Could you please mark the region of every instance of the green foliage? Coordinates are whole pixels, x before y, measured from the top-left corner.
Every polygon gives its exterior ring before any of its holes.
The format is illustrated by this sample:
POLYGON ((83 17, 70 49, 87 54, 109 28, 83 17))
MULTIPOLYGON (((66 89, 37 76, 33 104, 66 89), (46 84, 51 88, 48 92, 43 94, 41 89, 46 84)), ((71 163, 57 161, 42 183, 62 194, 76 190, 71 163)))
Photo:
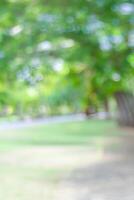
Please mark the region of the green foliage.
POLYGON ((31 109, 39 112, 41 106, 45 106, 46 110, 50 109, 54 110, 62 106, 66 106, 73 110, 80 110, 88 106, 98 107, 105 99, 111 97, 116 92, 120 90, 133 90, 129 85, 130 80, 133 81, 134 68, 133 63, 134 58, 133 51, 133 24, 134 20, 133 13, 134 8, 131 0, 126 1, 118 0, 119 1, 111 0, 72 0, 66 1, 56 0, 46 1, 40 0, 36 1, 24 0, 6 0, 1 2, 0 10, 1 14, 0 27, 0 44, 1 48, 0 53, 0 104, 7 106, 11 105, 15 113, 18 108, 18 103, 20 108, 27 113, 31 109))

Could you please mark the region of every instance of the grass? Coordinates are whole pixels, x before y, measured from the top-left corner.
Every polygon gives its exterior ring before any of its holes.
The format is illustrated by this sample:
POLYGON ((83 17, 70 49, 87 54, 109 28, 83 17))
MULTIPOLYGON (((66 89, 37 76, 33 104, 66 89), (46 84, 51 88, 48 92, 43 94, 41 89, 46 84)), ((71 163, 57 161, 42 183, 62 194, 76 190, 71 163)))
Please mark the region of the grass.
POLYGON ((30 127, 20 128, 16 128, 0 131, 0 178, 1 182, 0 193, 0 199, 9 200, 38 200, 36 199, 56 200, 55 195, 58 191, 58 185, 61 178, 63 176, 76 167, 77 167, 82 163, 86 162, 87 158, 89 158, 89 147, 91 146, 97 149, 97 143, 92 143, 93 139, 97 140, 101 140, 106 137, 110 137, 121 134, 115 123, 111 121, 104 121, 88 120, 90 121, 75 122, 71 122, 58 124, 38 125, 30 127))
POLYGON ((110 136, 114 135, 119 134, 119 131, 115 123, 111 121, 103 121, 89 120, 91 121, 74 122, 57 124, 53 124, 43 125, 41 126, 37 125, 32 127, 28 127, 19 129, 6 130, 6 132, 1 132, 0 135, 0 147, 4 146, 25 145, 75 145, 84 145, 89 144, 91 138, 95 137, 110 136))

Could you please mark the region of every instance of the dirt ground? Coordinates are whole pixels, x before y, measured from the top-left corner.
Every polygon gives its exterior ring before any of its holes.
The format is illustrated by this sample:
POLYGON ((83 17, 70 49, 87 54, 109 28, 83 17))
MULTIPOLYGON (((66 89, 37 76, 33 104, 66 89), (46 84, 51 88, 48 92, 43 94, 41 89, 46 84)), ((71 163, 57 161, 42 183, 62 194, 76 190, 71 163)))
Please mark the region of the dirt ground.
POLYGON ((92 145, 82 146, 27 146, 23 147, 19 146, 7 151, 4 150, 0 151, 0 178, 1 182, 0 191, 0 199, 9 200, 86 200, 134 200, 134 129, 128 129, 120 136, 106 137, 101 139, 93 138, 92 145))
MULTIPOLYGON (((110 145, 107 143, 102 153, 100 158, 94 163, 90 163, 90 156, 87 159, 87 164, 82 167, 78 167, 71 172, 71 173, 66 175, 59 185, 59 191, 57 192, 57 196, 56 200, 114 200, 134 200, 134 131, 133 129, 127 130, 128 134, 115 139, 116 140, 110 141, 110 145)), ((90 151, 89 154, 90 155, 90 151)))

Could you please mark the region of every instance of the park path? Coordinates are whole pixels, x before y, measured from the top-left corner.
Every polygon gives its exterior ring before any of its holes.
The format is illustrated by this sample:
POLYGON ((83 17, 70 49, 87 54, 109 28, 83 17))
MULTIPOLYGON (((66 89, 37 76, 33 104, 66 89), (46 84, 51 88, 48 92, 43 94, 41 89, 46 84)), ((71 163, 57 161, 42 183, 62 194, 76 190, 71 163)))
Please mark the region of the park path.
POLYGON ((21 121, 21 120, 16 121, 18 120, 13 121, 8 120, 1 122, 0 123, 0 129, 1 129, 20 128, 34 126, 38 126, 46 124, 62 123, 67 122, 77 121, 81 121, 85 120, 85 115, 81 113, 79 114, 73 114, 57 116, 52 116, 44 118, 35 119, 31 119, 29 118, 21 121))
MULTIPOLYGON (((87 119, 84 113, 76 113, 72 114, 64 115, 46 117, 37 119, 34 119, 28 118, 24 120, 18 120, 12 121, 14 120, 8 120, 0 121, 0 131, 1 129, 20 128, 27 127, 35 125, 39 126, 41 125, 48 124, 61 123, 77 121, 82 121, 86 119, 87 119)), ((100 113, 93 114, 88 118, 105 119, 107 115, 107 113, 103 112, 102 112, 98 112, 100 113)))
POLYGON ((57 197, 55 197, 55 200, 113 200, 134 200, 134 129, 130 130, 126 130, 127 133, 112 141, 110 145, 107 143, 102 154, 101 159, 94 163, 90 164, 90 163, 87 156, 87 165, 80 167, 79 166, 70 173, 66 174, 66 175, 60 183, 58 188, 57 197))

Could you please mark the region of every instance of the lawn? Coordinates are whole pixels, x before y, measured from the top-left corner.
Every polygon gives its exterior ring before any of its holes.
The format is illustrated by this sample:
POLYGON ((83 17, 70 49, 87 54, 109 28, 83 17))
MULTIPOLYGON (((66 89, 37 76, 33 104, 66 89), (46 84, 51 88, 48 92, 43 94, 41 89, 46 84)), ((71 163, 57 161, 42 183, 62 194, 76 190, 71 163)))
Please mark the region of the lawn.
POLYGON ((95 137, 99 138, 105 136, 109 137, 120 133, 119 129, 118 129, 116 124, 112 121, 89 120, 88 120, 86 121, 75 122, 61 123, 56 124, 40 125, 36 125, 31 127, 19 128, 8 129, 3 131, 0 131, 0 146, 4 146, 4 145, 8 146, 23 145, 76 145, 87 145, 89 144, 91 139, 95 137))
POLYGON ((56 200, 56 194, 57 194, 60 181, 64 176, 75 168, 84 164, 87 163, 87 159, 93 162, 101 157, 101 149, 103 148, 100 141, 102 141, 106 138, 110 138, 120 134, 120 131, 114 122, 110 121, 105 121, 87 120, 88 121, 62 123, 60 124, 36 125, 31 127, 6 129, 1 129, 0 134, 0 178, 1 182, 0 191, 0 199, 9 200, 56 200))

